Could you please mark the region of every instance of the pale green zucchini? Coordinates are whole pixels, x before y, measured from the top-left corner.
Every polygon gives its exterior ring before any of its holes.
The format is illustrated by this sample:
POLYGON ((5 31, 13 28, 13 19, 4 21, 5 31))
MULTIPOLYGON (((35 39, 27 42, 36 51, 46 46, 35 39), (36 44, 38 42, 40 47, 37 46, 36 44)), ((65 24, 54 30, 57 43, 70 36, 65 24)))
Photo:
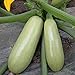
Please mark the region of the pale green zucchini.
POLYGON ((26 69, 30 63, 32 59, 36 49, 42 30, 43 26, 43 20, 39 17, 38 16, 34 16, 32 17, 28 20, 21 33, 14 46, 9 57, 8 62, 8 67, 11 72, 16 73, 20 73, 26 69))
POLYGON ((64 56, 62 44, 61 39, 59 35, 58 29, 56 24, 54 20, 51 18, 50 18, 46 20, 44 26, 44 36, 45 42, 46 56, 47 62, 49 66, 51 69, 51 70, 56 71, 57 71, 61 70, 64 64, 64 56))

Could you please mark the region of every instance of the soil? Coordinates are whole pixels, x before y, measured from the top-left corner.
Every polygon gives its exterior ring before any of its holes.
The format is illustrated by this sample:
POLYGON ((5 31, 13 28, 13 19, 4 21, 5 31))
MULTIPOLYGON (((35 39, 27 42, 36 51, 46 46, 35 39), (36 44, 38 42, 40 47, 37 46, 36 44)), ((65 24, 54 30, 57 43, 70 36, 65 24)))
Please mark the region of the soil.
POLYGON ((75 7, 75 0, 71 0, 68 5, 68 7, 75 7))
POLYGON ((26 2, 22 0, 17 0, 13 2, 11 6, 11 12, 15 14, 26 12, 28 9, 26 8, 24 3, 26 2))

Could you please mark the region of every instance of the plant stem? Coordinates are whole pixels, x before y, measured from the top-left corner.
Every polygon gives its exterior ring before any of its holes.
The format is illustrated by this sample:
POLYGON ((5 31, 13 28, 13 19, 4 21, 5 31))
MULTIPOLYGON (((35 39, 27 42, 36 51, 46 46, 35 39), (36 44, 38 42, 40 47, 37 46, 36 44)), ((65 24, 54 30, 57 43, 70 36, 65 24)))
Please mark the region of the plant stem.
POLYGON ((0 17, 0 23, 7 23, 19 21, 19 22, 23 20, 25 22, 32 16, 36 14, 37 14, 38 11, 35 9, 32 10, 21 14, 10 16, 4 17, 0 17))
MULTIPOLYGON (((47 65, 46 60, 46 56, 45 49, 44 36, 44 32, 42 38, 41 51, 41 75, 48 75, 47 65)), ((44 15, 42 16, 46 16, 46 13, 43 9, 43 13, 44 15)), ((48 3, 48 0, 42 0, 47 3, 48 3)))
POLYGON ((8 12, 2 8, 0 6, 0 13, 1 13, 6 16, 8 16, 15 15, 13 14, 9 12, 8 12))
POLYGON ((42 36, 42 41, 41 54, 41 75, 48 75, 47 67, 46 60, 45 49, 44 40, 44 36, 42 36))
POLYGON ((38 4, 39 2, 39 4, 41 7, 42 8, 49 13, 50 13, 55 16, 55 17, 67 22, 68 22, 74 25, 75 27, 75 17, 65 12, 54 7, 50 5, 45 2, 40 0, 33 0, 36 1, 38 4))
MULTIPOLYGON (((70 24, 56 19, 57 24, 59 29, 63 30, 64 31, 70 35, 71 37, 75 38, 75 26, 74 26, 70 24)), ((70 0, 52 0, 52 5, 57 6, 55 7, 60 6, 62 9, 64 4, 65 7, 64 7, 66 10, 66 6, 70 0), (63 3, 63 5, 60 4, 63 3), (53 3, 54 3, 54 4, 53 5, 53 3)))
POLYGON ((4 75, 3 74, 7 69, 7 63, 5 63, 5 65, 4 63, 0 69, 0 75, 4 75))
POLYGON ((56 19, 57 24, 59 29, 63 30, 64 31, 70 35, 71 37, 75 38, 75 26, 74 26, 71 24, 61 21, 56 19))
MULTIPOLYGON (((3 15, 4 16, 13 16, 15 14, 11 14, 13 13, 7 11, 0 7, 0 11, 3 15)), ((22 20, 20 20, 20 22, 25 22, 22 20)))

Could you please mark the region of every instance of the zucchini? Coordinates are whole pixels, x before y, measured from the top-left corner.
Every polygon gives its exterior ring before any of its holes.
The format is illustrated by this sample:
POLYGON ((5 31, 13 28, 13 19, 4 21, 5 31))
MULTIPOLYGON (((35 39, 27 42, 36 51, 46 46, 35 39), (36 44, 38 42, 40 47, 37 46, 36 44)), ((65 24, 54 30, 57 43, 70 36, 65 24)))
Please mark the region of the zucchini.
POLYGON ((64 56, 63 49, 60 36, 59 35, 58 29, 56 24, 54 20, 51 18, 47 18, 49 19, 46 19, 44 26, 44 34, 45 44, 46 56, 47 62, 48 64, 51 69, 51 70, 56 71, 57 71, 61 70, 64 64, 64 56))
POLYGON ((32 59, 36 49, 42 30, 43 26, 43 21, 40 17, 36 16, 34 16, 30 18, 27 22, 23 29, 16 42, 10 54, 8 61, 8 67, 11 72, 16 73, 20 73, 26 69, 30 63, 32 59))

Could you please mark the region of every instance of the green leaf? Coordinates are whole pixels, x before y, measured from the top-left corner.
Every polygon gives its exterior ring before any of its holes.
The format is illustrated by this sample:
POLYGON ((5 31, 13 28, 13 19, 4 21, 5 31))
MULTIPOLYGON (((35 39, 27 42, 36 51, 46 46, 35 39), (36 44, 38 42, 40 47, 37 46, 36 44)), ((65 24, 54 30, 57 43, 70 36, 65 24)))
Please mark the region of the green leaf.
POLYGON ((7 69, 7 63, 3 64, 0 68, 0 75, 4 75, 3 74, 7 69))

